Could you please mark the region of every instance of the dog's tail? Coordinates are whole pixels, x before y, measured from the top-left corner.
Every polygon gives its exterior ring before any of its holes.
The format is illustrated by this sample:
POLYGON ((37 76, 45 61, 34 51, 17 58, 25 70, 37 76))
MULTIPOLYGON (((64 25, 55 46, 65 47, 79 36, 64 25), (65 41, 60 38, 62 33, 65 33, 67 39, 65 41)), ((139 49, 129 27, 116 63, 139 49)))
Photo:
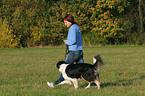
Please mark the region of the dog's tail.
POLYGON ((104 65, 103 61, 100 55, 97 55, 93 57, 93 60, 94 66, 97 70, 98 72, 100 68, 100 67, 104 65))

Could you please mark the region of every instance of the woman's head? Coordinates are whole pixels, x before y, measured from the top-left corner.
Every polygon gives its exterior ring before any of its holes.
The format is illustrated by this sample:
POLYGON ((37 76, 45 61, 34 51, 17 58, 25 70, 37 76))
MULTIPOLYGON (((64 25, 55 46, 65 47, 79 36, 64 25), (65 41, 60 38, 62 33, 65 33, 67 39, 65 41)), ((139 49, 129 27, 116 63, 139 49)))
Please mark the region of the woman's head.
POLYGON ((72 26, 70 25, 75 24, 74 17, 72 15, 68 14, 63 18, 63 20, 64 22, 67 27, 72 26))

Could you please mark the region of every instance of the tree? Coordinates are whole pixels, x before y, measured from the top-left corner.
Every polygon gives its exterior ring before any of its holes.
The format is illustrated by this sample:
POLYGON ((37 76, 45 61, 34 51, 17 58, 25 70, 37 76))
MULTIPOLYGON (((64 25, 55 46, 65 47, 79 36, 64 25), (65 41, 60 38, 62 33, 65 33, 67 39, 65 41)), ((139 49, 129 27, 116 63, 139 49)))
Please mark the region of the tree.
POLYGON ((124 30, 122 26, 125 24, 122 21, 123 16, 125 8, 128 6, 128 2, 126 2, 123 0, 98 0, 96 6, 91 8, 90 10, 92 11, 92 16, 91 18, 93 26, 92 31, 91 29, 92 34, 93 34, 99 38, 101 38, 96 41, 98 44, 99 42, 102 43, 104 42, 104 44, 113 44, 118 43, 119 45, 121 41, 124 35, 123 36, 124 30))
POLYGON ((141 0, 139 0, 138 11, 139 9, 138 13, 139 11, 139 23, 140 21, 139 25, 140 29, 139 27, 139 33, 141 37, 141 41, 140 39, 141 42, 139 43, 143 43, 143 37, 144 39, 143 35, 142 37, 144 29, 143 26, 143 20, 144 22, 143 18, 143 14, 141 13, 143 13, 142 8, 143 1, 141 0))

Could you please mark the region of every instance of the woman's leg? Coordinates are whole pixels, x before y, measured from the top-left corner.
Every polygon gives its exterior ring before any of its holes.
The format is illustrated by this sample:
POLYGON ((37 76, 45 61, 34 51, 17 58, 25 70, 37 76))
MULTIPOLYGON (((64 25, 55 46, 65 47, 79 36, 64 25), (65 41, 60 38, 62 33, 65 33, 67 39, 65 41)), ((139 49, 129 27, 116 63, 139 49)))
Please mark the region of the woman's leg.
MULTIPOLYGON (((69 64, 73 64, 74 62, 74 55, 75 57, 74 53, 70 52, 67 57, 65 61, 65 62, 69 64)), ((55 85, 56 85, 63 81, 64 79, 62 75, 62 73, 61 73, 57 80, 56 79, 55 83, 52 84, 55 85)))
POLYGON ((84 63, 83 56, 83 52, 80 52, 78 58, 79 56, 78 60, 76 60, 77 65, 79 63, 84 63))
POLYGON ((73 64, 75 62, 75 58, 74 57, 76 56, 74 52, 69 52, 69 53, 66 59, 65 58, 65 62, 69 64, 73 64))
POLYGON ((53 82, 53 85, 56 85, 63 81, 64 79, 62 75, 62 73, 61 73, 57 80, 57 82, 56 80, 54 84, 53 82))

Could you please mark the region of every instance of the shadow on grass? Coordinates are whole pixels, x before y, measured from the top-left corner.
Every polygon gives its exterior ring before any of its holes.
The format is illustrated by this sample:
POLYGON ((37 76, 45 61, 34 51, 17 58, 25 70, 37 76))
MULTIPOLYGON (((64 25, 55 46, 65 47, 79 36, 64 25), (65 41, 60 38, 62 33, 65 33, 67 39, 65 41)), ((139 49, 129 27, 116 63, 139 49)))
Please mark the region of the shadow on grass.
MULTIPOLYGON (((129 79, 125 80, 119 80, 115 82, 111 82, 103 83, 100 85, 102 89, 103 88, 104 88, 108 86, 126 86, 133 85, 133 82, 141 79, 145 79, 145 76, 140 76, 140 78, 129 79)), ((83 88, 84 88, 89 84, 87 83, 86 84, 79 86, 83 88)))
POLYGON ((113 83, 114 82, 109 82, 101 84, 101 88, 103 88, 109 86, 126 86, 133 85, 133 82, 141 79, 145 79, 145 76, 140 76, 140 78, 129 79, 125 80, 119 80, 113 83))

